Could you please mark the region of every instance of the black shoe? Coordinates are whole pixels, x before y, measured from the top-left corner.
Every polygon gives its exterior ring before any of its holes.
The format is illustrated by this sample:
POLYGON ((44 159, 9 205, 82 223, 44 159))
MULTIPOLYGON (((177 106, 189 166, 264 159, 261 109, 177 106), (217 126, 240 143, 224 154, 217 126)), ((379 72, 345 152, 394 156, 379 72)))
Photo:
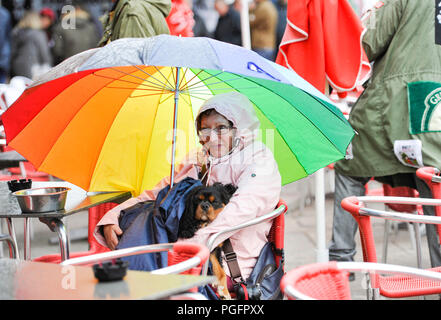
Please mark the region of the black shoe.
POLYGON ((355 273, 353 272, 349 272, 348 280, 351 282, 355 280, 355 273))

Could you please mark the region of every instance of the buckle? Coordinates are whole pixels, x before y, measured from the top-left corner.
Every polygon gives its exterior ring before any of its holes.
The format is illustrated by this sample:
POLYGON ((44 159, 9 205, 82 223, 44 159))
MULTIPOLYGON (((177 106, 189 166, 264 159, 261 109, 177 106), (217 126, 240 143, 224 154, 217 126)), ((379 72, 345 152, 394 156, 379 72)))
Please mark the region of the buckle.
POLYGON ((229 253, 225 253, 225 259, 228 263, 229 262, 233 261, 237 259, 237 254, 236 256, 235 252, 227 252, 229 253))

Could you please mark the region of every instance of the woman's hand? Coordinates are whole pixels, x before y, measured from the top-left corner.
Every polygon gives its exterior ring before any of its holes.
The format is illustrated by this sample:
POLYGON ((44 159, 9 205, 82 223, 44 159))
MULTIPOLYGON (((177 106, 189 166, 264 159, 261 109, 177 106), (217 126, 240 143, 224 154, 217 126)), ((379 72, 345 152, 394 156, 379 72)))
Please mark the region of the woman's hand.
POLYGON ((118 236, 122 235, 123 232, 118 225, 114 224, 111 224, 103 226, 103 232, 106 242, 108 246, 111 250, 115 250, 117 245, 118 245, 118 236))

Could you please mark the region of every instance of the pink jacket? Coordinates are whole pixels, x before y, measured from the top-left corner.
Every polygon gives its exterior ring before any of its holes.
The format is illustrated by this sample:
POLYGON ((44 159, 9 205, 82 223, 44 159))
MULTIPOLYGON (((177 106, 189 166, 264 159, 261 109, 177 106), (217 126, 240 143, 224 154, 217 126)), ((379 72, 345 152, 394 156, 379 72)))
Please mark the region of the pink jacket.
MULTIPOLYGON (((262 143, 254 140, 259 126, 259 122, 250 103, 242 101, 233 101, 235 105, 228 106, 224 98, 216 100, 215 98, 223 95, 218 95, 207 101, 211 104, 203 104, 199 113, 211 108, 215 109, 229 119, 238 130, 236 146, 230 154, 220 158, 205 157, 202 161, 200 156, 188 159, 179 166, 175 178, 177 182, 187 177, 198 178, 198 172, 203 161, 210 163, 207 184, 211 185, 216 182, 226 184, 231 183, 239 188, 229 202, 215 220, 206 227, 198 230, 193 238, 184 240, 206 244, 210 236, 229 227, 234 226, 267 213, 274 210, 279 200, 281 189, 281 179, 277 164, 271 151, 262 143)), ((217 240, 216 245, 229 238, 237 255, 239 265, 244 279, 248 277, 252 270, 259 254, 267 240, 267 236, 271 226, 271 222, 266 222, 220 236, 217 240)), ((118 217, 121 210, 142 201, 155 199, 158 192, 170 182, 168 177, 161 181, 155 189, 145 191, 138 197, 132 198, 112 209, 100 220, 95 230, 95 237, 102 245, 107 246, 104 239, 98 231, 99 225, 118 224, 118 217)), ((225 271, 229 274, 228 268, 224 262, 225 271)))

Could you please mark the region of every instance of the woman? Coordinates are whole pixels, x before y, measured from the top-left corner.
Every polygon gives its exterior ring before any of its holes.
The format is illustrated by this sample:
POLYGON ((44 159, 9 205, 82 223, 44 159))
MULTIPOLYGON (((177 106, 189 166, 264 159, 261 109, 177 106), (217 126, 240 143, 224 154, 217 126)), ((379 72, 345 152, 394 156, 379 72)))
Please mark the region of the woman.
POLYGON ((23 76, 32 79, 49 70, 52 63, 52 59, 46 35, 42 29, 41 31, 41 22, 39 14, 35 12, 27 12, 17 26, 12 32, 11 43, 11 72, 12 76, 23 76))
MULTIPOLYGON (((225 184, 231 183, 239 188, 229 202, 215 220, 206 227, 197 231, 194 237, 185 241, 197 242, 205 245, 211 235, 227 228, 234 226, 272 211, 278 203, 281 190, 281 179, 276 162, 271 151, 262 143, 254 139, 260 124, 252 105, 246 96, 235 92, 231 92, 213 96, 203 104, 198 113, 196 124, 200 141, 203 146, 202 154, 181 164, 176 176, 176 182, 188 177, 199 178, 208 185, 218 182, 225 184)), ((216 245, 229 238, 236 254, 243 278, 247 279, 253 268, 257 258, 262 248, 267 241, 267 236, 272 223, 269 221, 255 226, 220 236, 217 240, 216 245)), ((118 242, 117 238, 122 232, 118 225, 118 216, 120 211, 141 201, 153 200, 161 189, 168 184, 169 179, 165 178, 154 190, 147 190, 138 197, 130 199, 106 213, 97 226, 95 233, 98 242, 114 250, 118 242), (98 231, 102 226, 104 238, 98 231)), ((226 269, 228 275, 230 270, 226 269)))

